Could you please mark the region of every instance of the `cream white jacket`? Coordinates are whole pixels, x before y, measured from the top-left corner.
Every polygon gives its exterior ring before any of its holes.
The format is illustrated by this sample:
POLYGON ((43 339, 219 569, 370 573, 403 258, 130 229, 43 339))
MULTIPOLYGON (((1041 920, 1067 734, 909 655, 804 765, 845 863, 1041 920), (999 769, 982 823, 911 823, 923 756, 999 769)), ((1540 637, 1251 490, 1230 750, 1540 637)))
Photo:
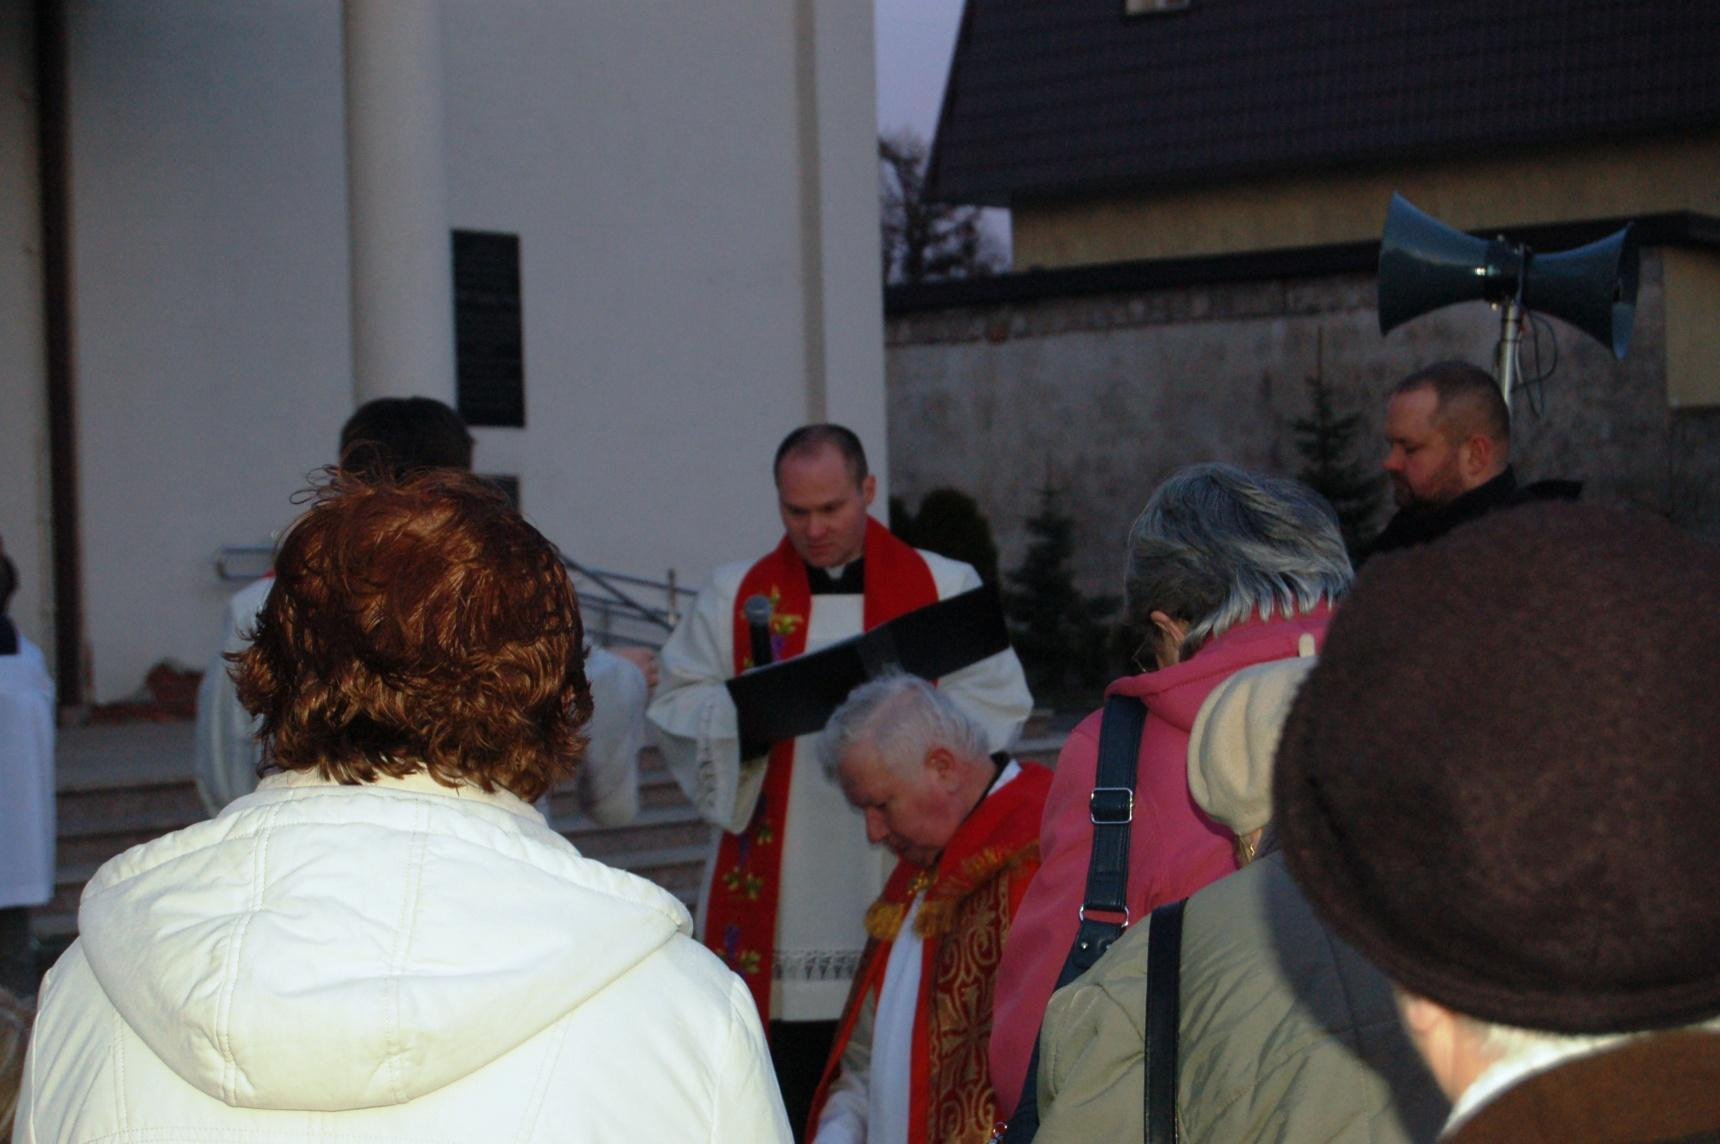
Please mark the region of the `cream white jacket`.
POLYGON ((738 980, 688 937, 691 922, 678 900, 648 882, 580 856, 533 808, 508 794, 443 788, 423 776, 347 787, 295 774, 273 776, 214 819, 135 848, 103 865, 83 893, 79 938, 47 978, 29 1056, 15 1142, 249 1141, 785 1141, 790 1138, 753 1004, 738 980))

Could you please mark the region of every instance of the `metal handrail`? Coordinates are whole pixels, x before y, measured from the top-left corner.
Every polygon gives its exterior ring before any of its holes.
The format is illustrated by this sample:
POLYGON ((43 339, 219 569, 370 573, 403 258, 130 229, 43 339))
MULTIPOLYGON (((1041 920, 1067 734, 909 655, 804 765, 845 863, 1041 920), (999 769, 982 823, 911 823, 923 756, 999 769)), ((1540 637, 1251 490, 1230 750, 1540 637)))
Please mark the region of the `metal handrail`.
POLYGON ((563 563, 575 577, 582 608, 595 608, 601 615, 602 623, 588 623, 591 627, 622 642, 660 645, 661 641, 628 636, 615 630, 613 624, 615 611, 619 610, 623 617, 647 624, 665 634, 672 631, 679 622, 683 599, 696 593, 678 587, 675 569, 669 570, 665 581, 591 567, 563 555, 563 563), (665 607, 650 606, 619 585, 648 589, 663 594, 665 607), (588 581, 598 592, 587 592, 579 580, 588 581))
MULTIPOLYGON (((683 602, 697 593, 678 586, 675 569, 668 570, 666 581, 590 566, 563 555, 563 562, 573 578, 582 609, 587 612, 587 629, 601 641, 645 646, 661 646, 664 637, 678 624, 683 602), (665 606, 652 606, 641 598, 660 592, 665 606)), ((249 582, 267 573, 275 550, 269 545, 224 545, 215 550, 214 565, 217 577, 224 582, 249 582)))
POLYGON ((217 549, 214 558, 215 571, 218 579, 227 582, 247 582, 255 580, 266 574, 272 565, 274 550, 272 545, 223 545, 217 549), (254 570, 235 571, 233 565, 237 561, 255 562, 254 570))

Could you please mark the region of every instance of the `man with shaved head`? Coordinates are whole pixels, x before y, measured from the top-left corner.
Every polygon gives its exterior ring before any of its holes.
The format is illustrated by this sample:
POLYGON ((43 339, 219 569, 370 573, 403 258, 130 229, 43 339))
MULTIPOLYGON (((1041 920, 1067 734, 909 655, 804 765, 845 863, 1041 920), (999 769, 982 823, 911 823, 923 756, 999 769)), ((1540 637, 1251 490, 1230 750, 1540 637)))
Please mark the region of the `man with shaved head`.
POLYGON ((1573 499, 1581 486, 1571 481, 1547 481, 1519 490, 1510 462, 1510 419, 1497 382, 1485 371, 1462 361, 1443 361, 1418 370, 1398 384, 1388 406, 1386 424, 1388 451, 1382 466, 1390 481, 1399 511, 1375 541, 1367 555, 1424 544, 1495 509, 1530 499, 1573 499))

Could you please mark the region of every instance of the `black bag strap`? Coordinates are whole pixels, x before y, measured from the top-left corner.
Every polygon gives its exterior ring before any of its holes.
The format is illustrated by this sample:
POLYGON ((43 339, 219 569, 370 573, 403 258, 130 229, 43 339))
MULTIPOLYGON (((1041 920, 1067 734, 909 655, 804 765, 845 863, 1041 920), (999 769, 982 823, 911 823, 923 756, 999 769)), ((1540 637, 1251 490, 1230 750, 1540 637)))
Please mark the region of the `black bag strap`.
MULTIPOLYGON (((1130 838, 1139 748, 1146 716, 1145 705, 1133 697, 1111 696, 1103 709, 1094 788, 1088 801, 1094 836, 1077 934, 1054 987, 1061 989, 1085 973, 1129 926, 1126 900, 1130 838)), ((1019 1101, 1001 1140, 1006 1144, 1028 1144, 1038 1131, 1037 1082, 1040 1049, 1036 1038, 1019 1101)))
POLYGON ((1144 1144, 1177 1144, 1178 1132, 1175 1114, 1178 1079, 1178 1044, 1180 1013, 1180 949, 1185 899, 1157 907, 1148 920, 1145 1019, 1144 1144))
POLYGON ((1136 697, 1114 696, 1107 700, 1102 719, 1095 782, 1089 801, 1093 838, 1077 937, 1058 983, 1059 989, 1089 969, 1128 926, 1127 891, 1130 838, 1140 741, 1147 709, 1136 697), (1109 919, 1094 914, 1111 914, 1109 919))

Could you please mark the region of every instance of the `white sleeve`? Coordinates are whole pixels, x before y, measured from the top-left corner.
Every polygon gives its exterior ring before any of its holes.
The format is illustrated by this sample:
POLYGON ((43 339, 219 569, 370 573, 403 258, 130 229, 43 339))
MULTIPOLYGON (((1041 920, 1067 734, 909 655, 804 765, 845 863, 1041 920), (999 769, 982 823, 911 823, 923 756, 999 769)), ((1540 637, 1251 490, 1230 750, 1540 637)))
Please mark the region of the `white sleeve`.
POLYGON ((870 1055, 876 1009, 874 998, 869 995, 861 1003, 861 1009, 842 1054, 838 1075, 829 1088, 816 1130, 813 1144, 865 1144, 868 1133, 870 1055))
MULTIPOLYGON (((985 729, 990 751, 1005 750, 1013 744, 1032 709, 1032 700, 1021 663, 1012 647, 942 677, 938 687, 985 729)), ((933 571, 941 600, 981 586, 981 579, 971 566, 929 553, 923 553, 933 571)))
POLYGON ((658 733, 658 743, 670 771, 701 817, 725 830, 738 833, 746 828, 762 787, 765 759, 751 760, 743 767, 739 754, 736 710, 723 682, 732 675, 732 594, 744 569, 720 569, 715 580, 703 590, 659 654, 659 688, 646 713, 658 733), (727 591, 722 590, 728 579, 735 580, 727 591))
POLYGON ((644 710, 647 692, 645 676, 637 666, 599 646, 591 646, 585 665, 593 703, 592 715, 585 732, 589 743, 577 777, 577 792, 582 811, 600 826, 619 826, 631 822, 638 814, 638 757, 644 741, 644 710))
POLYGON ((223 619, 221 650, 209 663, 197 693, 193 770, 199 794, 207 811, 212 817, 230 802, 254 790, 258 782, 257 772, 262 750, 256 738, 258 720, 240 705, 224 654, 244 650, 268 592, 269 582, 264 580, 243 589, 229 600, 223 619))
POLYGON ((0 771, 6 787, 6 802, 0 806, 0 907, 40 906, 55 895, 56 841, 55 691, 38 649, 19 633, 17 653, 0 657, 0 771))

